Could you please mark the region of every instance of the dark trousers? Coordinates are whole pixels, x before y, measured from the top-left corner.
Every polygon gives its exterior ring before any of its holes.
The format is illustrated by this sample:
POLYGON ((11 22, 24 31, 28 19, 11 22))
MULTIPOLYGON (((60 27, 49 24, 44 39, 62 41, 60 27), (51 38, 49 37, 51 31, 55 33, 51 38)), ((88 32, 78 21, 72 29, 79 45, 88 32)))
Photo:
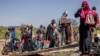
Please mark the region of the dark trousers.
POLYGON ((51 48, 55 46, 55 41, 56 41, 54 36, 52 35, 48 36, 50 37, 50 43, 49 48, 51 48))

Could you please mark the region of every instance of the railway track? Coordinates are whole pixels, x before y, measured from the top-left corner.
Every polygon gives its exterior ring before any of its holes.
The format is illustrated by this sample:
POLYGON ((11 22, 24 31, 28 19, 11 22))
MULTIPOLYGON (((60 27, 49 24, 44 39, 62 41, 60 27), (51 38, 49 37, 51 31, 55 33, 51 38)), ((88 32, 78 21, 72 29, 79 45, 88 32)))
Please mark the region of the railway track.
POLYGON ((52 48, 45 49, 33 51, 27 52, 14 52, 9 56, 32 56, 30 55, 35 56, 33 55, 40 56, 35 54, 39 54, 49 52, 53 52, 60 51, 66 49, 67 52, 69 48, 70 50, 69 50, 70 52, 72 48, 73 49, 74 47, 74 50, 77 46, 78 48, 78 43, 73 43, 75 44, 69 44, 64 46, 52 48))

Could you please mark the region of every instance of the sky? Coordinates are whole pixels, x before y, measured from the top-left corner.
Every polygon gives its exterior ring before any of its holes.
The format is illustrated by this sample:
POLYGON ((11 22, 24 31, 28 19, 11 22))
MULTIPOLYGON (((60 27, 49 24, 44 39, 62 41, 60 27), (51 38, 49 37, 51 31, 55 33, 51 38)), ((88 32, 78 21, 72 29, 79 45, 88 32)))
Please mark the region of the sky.
MULTIPOLYGON (((16 26, 23 24, 21 23, 28 24, 32 23, 34 27, 39 27, 41 24, 46 26, 50 23, 52 19, 57 19, 55 20, 59 19, 64 11, 68 11, 68 17, 76 20, 79 21, 79 19, 74 18, 74 15, 77 10, 81 7, 81 4, 83 0, 0 0, 0 26, 13 26, 18 25, 16 26)), ((99 15, 100 13, 100 5, 99 7, 100 3, 100 0, 88 0, 88 1, 90 5, 90 7, 95 6, 97 7, 97 11, 99 15)))

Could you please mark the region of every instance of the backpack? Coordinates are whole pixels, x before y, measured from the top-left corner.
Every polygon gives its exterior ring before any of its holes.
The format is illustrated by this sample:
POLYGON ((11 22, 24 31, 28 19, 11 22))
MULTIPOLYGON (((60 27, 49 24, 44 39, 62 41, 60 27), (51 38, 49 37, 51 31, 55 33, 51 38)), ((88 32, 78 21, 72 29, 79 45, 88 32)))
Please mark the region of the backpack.
POLYGON ((88 10, 86 17, 85 24, 94 25, 95 23, 93 12, 91 9, 89 12, 88 10))

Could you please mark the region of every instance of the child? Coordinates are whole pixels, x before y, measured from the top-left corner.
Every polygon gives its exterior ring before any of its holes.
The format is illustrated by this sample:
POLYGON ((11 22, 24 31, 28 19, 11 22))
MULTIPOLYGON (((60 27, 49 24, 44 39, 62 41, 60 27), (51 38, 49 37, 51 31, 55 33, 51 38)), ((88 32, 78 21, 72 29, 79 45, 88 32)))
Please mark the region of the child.
POLYGON ((11 38, 9 32, 6 32, 5 35, 5 45, 9 45, 10 41, 11 43, 11 38))

